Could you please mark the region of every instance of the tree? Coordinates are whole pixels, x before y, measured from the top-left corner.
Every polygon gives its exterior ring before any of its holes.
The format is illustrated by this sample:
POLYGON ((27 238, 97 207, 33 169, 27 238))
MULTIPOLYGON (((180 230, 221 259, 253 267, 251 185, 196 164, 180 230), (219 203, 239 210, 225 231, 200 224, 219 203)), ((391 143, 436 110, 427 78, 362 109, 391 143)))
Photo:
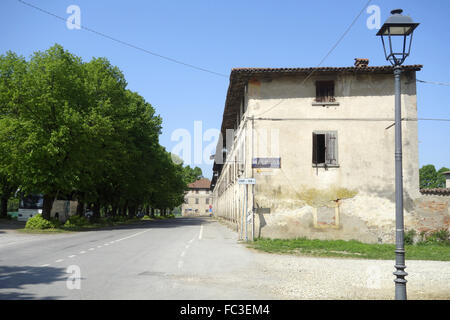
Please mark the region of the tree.
POLYGON ((19 106, 21 102, 21 95, 23 88, 23 83, 26 72, 26 63, 25 59, 11 52, 5 54, 0 56, 0 216, 5 217, 7 216, 8 201, 17 189, 19 180, 17 171, 18 169, 17 165, 20 160, 20 155, 18 152, 18 145, 16 139, 16 132, 20 125, 17 115, 19 106))
POLYGON ((442 173, 450 170, 449 168, 443 167, 440 170, 436 171, 435 166, 430 164, 424 166, 419 170, 420 186, 421 189, 436 188, 444 188, 445 186, 445 177, 442 173))

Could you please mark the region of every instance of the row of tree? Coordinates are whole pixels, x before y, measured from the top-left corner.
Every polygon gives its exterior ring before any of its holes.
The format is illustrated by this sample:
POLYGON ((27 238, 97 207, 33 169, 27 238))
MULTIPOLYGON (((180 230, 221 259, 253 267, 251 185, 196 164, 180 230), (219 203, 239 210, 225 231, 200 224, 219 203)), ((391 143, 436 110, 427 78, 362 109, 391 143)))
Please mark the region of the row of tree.
POLYGON ((45 51, 34 53, 28 61, 12 51, 0 56, 0 172, 1 214, 6 216, 7 200, 19 190, 23 194, 39 193, 44 195, 43 217, 49 220, 53 199, 64 196, 78 201, 78 213, 82 214, 85 207, 90 206, 97 217, 103 212, 134 216, 138 209, 149 211, 156 208, 162 211, 176 207, 182 203, 187 184, 201 176, 201 171, 175 163, 170 155, 159 143, 162 121, 150 104, 138 94, 127 89, 127 83, 122 72, 105 58, 95 58, 87 62, 65 50, 58 44, 45 51))

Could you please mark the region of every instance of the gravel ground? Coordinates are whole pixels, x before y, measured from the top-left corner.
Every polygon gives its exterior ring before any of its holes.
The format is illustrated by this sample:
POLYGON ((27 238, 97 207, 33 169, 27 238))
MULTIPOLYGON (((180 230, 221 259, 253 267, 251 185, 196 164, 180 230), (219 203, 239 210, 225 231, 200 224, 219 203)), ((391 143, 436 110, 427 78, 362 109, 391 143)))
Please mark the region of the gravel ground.
MULTIPOLYGON (((312 257, 283 254, 274 254, 262 252, 254 249, 244 248, 253 255, 254 270, 248 277, 247 283, 252 287, 270 294, 275 299, 393 299, 395 294, 394 281, 394 261, 386 260, 374 260, 347 258, 312 257)), ((441 299, 450 300, 450 261, 429 261, 407 260, 407 291, 408 299, 441 299)), ((238 281, 234 275, 229 277, 228 281, 238 281)), ((228 230, 236 235, 232 230, 228 230)))
MULTIPOLYGON (((337 258, 304 257, 262 253, 257 253, 256 273, 262 273, 267 278, 272 280, 268 289, 281 299, 392 299, 394 295, 394 277, 392 273, 394 269, 394 262, 385 260, 365 260, 337 258)), ((407 270, 408 274, 407 293, 409 299, 450 299, 450 262, 428 261, 407 261, 407 270)))

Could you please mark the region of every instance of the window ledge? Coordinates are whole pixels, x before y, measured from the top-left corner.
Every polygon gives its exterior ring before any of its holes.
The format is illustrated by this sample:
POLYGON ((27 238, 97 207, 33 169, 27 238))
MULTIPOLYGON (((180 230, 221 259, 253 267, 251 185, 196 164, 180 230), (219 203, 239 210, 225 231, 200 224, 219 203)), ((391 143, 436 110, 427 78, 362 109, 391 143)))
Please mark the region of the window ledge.
POLYGON ((341 166, 338 164, 332 164, 328 165, 322 164, 313 164, 312 167, 315 168, 338 168, 341 166))
POLYGON ((312 104, 312 106, 338 106, 341 104, 338 102, 319 102, 313 101, 312 104))

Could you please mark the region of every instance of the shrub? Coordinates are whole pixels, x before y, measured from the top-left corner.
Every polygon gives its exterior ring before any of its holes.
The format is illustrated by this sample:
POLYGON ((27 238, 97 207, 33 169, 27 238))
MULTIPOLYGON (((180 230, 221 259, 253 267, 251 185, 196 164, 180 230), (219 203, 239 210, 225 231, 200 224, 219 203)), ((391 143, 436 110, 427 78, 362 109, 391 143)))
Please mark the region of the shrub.
POLYGON ((443 230, 439 230, 426 233, 427 232, 421 232, 420 235, 421 239, 418 244, 437 244, 450 245, 450 234, 449 230, 445 229, 441 229, 443 230))
POLYGON ((152 220, 150 216, 149 215, 145 215, 140 219, 143 220, 152 220))
POLYGON ((409 245, 413 245, 414 244, 414 240, 417 234, 415 230, 413 229, 412 229, 405 232, 404 239, 405 244, 409 245))
POLYGON ((88 225, 89 223, 88 219, 86 217, 77 215, 72 215, 74 216, 70 216, 68 220, 65 222, 64 227, 68 228, 72 228, 81 227, 88 225))
POLYGON ((40 230, 54 228, 55 226, 52 222, 47 220, 43 218, 41 214, 38 214, 28 219, 25 228, 28 229, 40 230))

